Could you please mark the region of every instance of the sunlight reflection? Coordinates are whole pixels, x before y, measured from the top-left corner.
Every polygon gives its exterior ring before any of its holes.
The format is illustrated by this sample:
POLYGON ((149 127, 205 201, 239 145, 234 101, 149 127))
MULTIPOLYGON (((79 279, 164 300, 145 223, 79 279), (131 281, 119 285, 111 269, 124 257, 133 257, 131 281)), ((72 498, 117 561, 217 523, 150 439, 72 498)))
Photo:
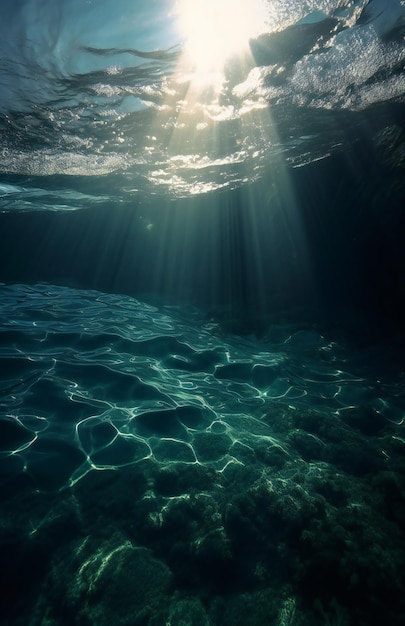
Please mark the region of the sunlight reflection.
POLYGON ((178 197, 236 188, 259 179, 267 165, 266 155, 270 150, 277 149, 280 143, 265 94, 260 93, 260 85, 263 80, 263 72, 256 69, 250 42, 270 29, 269 22, 273 14, 267 0, 253 0, 249 3, 243 0, 176 0, 176 27, 180 38, 179 47, 182 51, 178 57, 175 70, 168 84, 165 97, 155 109, 153 133, 157 138, 163 132, 163 140, 151 146, 154 162, 148 173, 148 178, 155 188, 167 189, 178 197))
POLYGON ((179 19, 179 28, 185 40, 185 56, 192 62, 195 79, 201 82, 217 83, 222 82, 221 78, 226 62, 231 56, 249 54, 249 39, 257 36, 263 32, 266 16, 265 6, 263 0, 253 0, 249 3, 244 0, 223 0, 219 2, 215 0, 178 0, 177 7, 179 19))

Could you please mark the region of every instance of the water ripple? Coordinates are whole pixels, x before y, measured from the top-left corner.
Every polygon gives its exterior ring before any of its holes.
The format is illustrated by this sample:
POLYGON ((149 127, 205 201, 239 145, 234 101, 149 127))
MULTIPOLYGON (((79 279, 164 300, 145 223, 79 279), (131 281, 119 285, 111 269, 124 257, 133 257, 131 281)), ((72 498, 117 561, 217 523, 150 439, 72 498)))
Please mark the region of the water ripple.
POLYGON ((220 189, 235 188, 262 177, 270 162, 274 167, 282 160, 295 167, 328 157, 361 137, 365 111, 373 115, 375 131, 386 132, 385 105, 403 102, 404 87, 403 4, 394 3, 399 14, 389 30, 390 12, 381 2, 382 17, 360 20, 364 0, 352 2, 267 2, 267 19, 263 24, 263 33, 250 41, 250 52, 228 60, 221 87, 200 86, 184 57, 183 43, 175 26, 175 2, 166 3, 164 12, 153 3, 138 2, 136 8, 126 0, 80 3, 76 0, 61 3, 41 0, 41 21, 37 20, 38 0, 23 0, 16 5, 6 0, 0 32, 0 130, 2 137, 0 171, 7 176, 0 188, 0 208, 9 211, 44 209, 63 211, 109 202, 118 196, 121 202, 130 202, 134 195, 150 196, 159 193, 174 197, 197 195, 220 189), (82 192, 87 178, 96 176, 105 193, 82 192), (49 178, 60 176, 58 194, 49 178), (104 176, 110 175, 109 185, 104 185, 104 176), (382 33, 380 21, 388 30, 382 33))
POLYGON ((401 407, 405 404, 400 389, 391 382, 387 386, 350 370, 349 361, 344 369, 337 367, 336 358, 343 362, 340 348, 315 331, 292 332, 287 328, 272 329, 272 342, 219 336, 212 333, 212 324, 203 322, 198 312, 183 312, 181 308, 160 309, 131 298, 43 285, 31 286, 1 286, 1 339, 0 364, 2 375, 0 390, 2 457, 22 459, 17 471, 23 470, 40 490, 61 489, 73 484, 93 470, 118 468, 149 460, 164 466, 173 463, 202 464, 222 473, 230 462, 244 463, 255 458, 259 442, 272 442, 292 458, 304 452, 303 433, 309 430, 313 439, 305 442, 306 447, 326 445, 329 434, 320 432, 318 415, 334 415, 339 429, 348 423, 365 432, 373 429, 373 415, 400 426, 401 407), (295 436, 288 432, 288 419, 280 432, 279 421, 282 414, 295 416, 295 436), (336 357, 323 362, 324 349, 332 350, 336 347, 336 357), (54 457, 55 473, 45 471, 54 457))

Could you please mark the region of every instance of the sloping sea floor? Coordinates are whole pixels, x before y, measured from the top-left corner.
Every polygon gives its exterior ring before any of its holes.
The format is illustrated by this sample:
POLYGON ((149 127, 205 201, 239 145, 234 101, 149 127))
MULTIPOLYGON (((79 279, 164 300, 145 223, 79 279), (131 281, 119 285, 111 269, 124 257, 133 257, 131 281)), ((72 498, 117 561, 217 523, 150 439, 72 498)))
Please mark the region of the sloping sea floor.
POLYGON ((270 326, 261 338, 233 336, 208 315, 190 307, 149 304, 129 297, 41 284, 30 285, 0 285, 1 336, 0 349, 1 581, 1 623, 5 626, 101 626, 122 625, 219 626, 400 625, 404 614, 405 511, 404 382, 399 345, 358 345, 336 330, 281 322, 270 326))

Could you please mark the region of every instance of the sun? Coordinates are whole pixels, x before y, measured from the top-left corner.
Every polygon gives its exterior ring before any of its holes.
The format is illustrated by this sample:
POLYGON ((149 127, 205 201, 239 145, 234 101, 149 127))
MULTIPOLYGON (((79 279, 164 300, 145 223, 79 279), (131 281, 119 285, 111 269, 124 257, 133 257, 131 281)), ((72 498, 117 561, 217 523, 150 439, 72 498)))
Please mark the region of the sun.
POLYGON ((199 75, 207 75, 221 72, 227 60, 233 56, 247 53, 249 40, 263 32, 266 16, 264 0, 178 0, 177 4, 178 24, 180 32, 184 40, 184 53, 193 63, 195 73, 199 75))

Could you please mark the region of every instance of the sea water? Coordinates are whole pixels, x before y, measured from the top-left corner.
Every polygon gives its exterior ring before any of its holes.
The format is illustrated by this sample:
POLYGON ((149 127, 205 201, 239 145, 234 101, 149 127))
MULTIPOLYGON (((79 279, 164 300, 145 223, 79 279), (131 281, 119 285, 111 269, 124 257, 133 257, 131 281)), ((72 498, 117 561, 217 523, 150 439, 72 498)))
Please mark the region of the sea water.
MULTIPOLYGON (((262 30, 252 33, 246 48, 215 64, 189 59, 177 2, 2 0, 0 11, 0 372, 0 623, 6 626, 142 626, 294 626, 402 624, 405 544, 403 319, 405 314, 403 228, 403 136, 404 90, 403 1, 263 2, 262 30)), ((205 61, 221 24, 203 20, 209 1, 199 16, 205 61)))

